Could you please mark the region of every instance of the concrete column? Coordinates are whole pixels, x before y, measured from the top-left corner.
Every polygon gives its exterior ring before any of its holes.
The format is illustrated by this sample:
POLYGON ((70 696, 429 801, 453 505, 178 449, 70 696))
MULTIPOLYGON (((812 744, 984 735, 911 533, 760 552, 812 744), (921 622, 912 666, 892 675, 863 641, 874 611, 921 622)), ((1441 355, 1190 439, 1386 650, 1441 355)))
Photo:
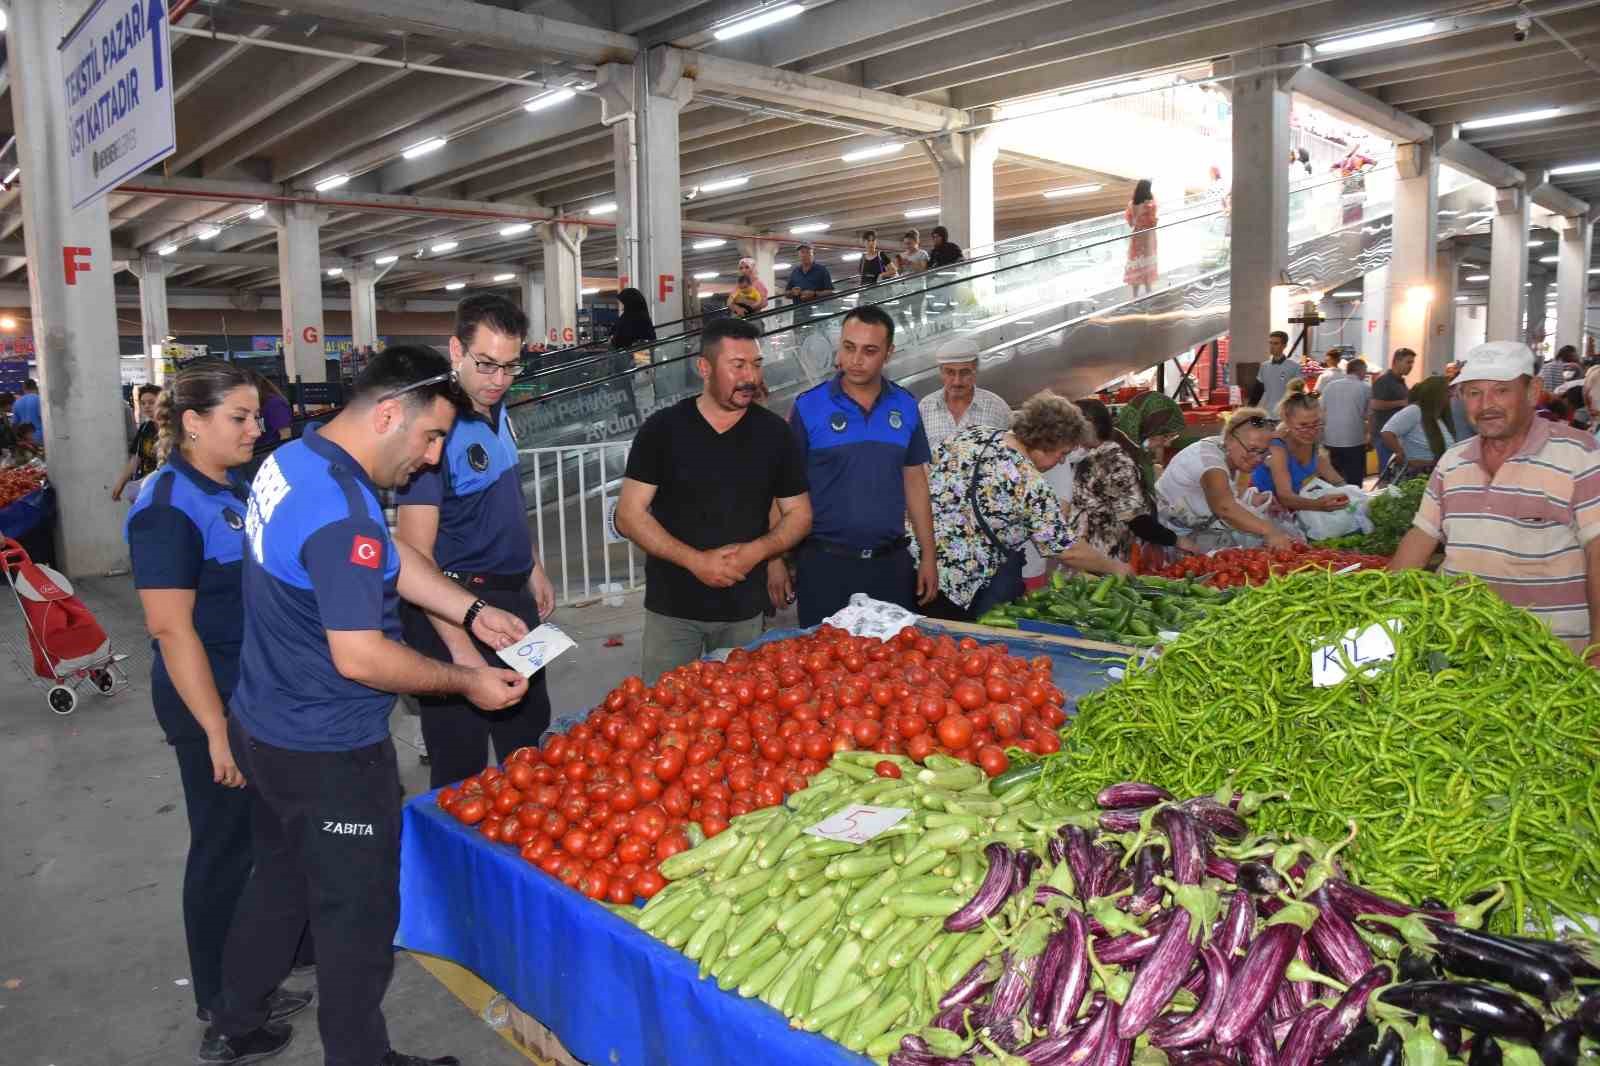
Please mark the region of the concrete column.
POLYGON ((940 174, 940 211, 938 222, 948 229, 952 239, 966 250, 990 246, 994 241, 995 194, 994 189, 994 167, 998 154, 998 144, 992 128, 970 133, 954 133, 939 139, 929 149, 940 174))
POLYGON ((541 223, 540 230, 543 247, 544 277, 543 313, 547 342, 556 345, 569 345, 577 342, 577 314, 582 284, 581 245, 587 233, 587 226, 570 223, 541 223))
POLYGON ((371 263, 345 269, 343 276, 350 286, 350 300, 352 324, 352 343, 357 350, 365 347, 376 348, 378 333, 376 321, 377 305, 375 286, 392 268, 393 264, 378 266, 371 263))
MULTIPOLYGON (((1550 279, 1547 274, 1540 273, 1530 276, 1531 287, 1525 287, 1528 294, 1525 334, 1524 340, 1531 348, 1539 345, 1548 332, 1547 307, 1549 296, 1550 279)), ((1552 347, 1547 353, 1547 357, 1552 357, 1556 349, 1552 347)))
POLYGON ((519 286, 523 310, 529 320, 528 335, 530 342, 536 341, 543 343, 548 341, 546 323, 545 300, 545 274, 531 271, 523 275, 519 286))
POLYGON ((166 280, 171 271, 171 262, 156 255, 146 254, 140 260, 128 262, 129 269, 139 281, 143 352, 145 360, 145 378, 147 382, 162 384, 164 362, 160 358, 161 349, 170 333, 166 280))
POLYGON ((1491 222, 1491 254, 1486 335, 1488 341, 1514 341, 1522 338, 1528 274, 1528 253, 1529 201, 1522 187, 1496 189, 1497 213, 1491 222))
POLYGON ((1456 360, 1456 327, 1458 312, 1456 300, 1460 270, 1460 252, 1453 243, 1437 250, 1435 258, 1434 281, 1433 285, 1434 293, 1430 317, 1431 323, 1424 358, 1427 374, 1442 373, 1445 364, 1456 360))
POLYGON ((752 238, 741 238, 738 243, 741 257, 750 257, 755 261, 756 275, 766 286, 770 297, 777 293, 774 265, 776 261, 777 242, 770 240, 760 240, 752 238))
POLYGON ((269 207, 269 216, 276 228, 280 281, 280 295, 285 371, 291 381, 297 376, 308 383, 326 381, 326 371, 319 230, 323 215, 311 204, 293 203, 269 207))
POLYGON ((1389 268, 1383 267, 1370 272, 1362 278, 1362 334, 1357 346, 1371 369, 1379 371, 1389 368, 1394 346, 1390 344, 1389 268))
POLYGON ((107 205, 103 196, 74 212, 68 196, 68 125, 63 82, 56 60, 58 45, 84 4, 13 3, 6 35, 13 117, 16 134, 32 328, 35 339, 46 449, 59 509, 57 562, 71 577, 90 576, 127 568, 127 556, 121 528, 126 507, 110 500, 109 488, 126 454, 110 236, 107 205))
MULTIPOLYGON (((1289 149, 1289 95, 1280 86, 1275 71, 1242 77, 1233 82, 1232 163, 1232 216, 1230 297, 1231 359, 1243 363, 1264 360, 1268 333, 1272 330, 1272 288, 1283 284, 1288 255, 1288 178, 1285 162, 1289 149)), ((1234 69, 1244 70, 1272 64, 1271 56, 1251 54, 1234 57, 1234 69)))
POLYGON ((1558 237, 1556 349, 1569 344, 1577 346, 1581 355, 1583 350, 1589 287, 1589 265, 1591 261, 1594 232, 1594 217, 1590 215, 1562 219, 1563 228, 1558 237))
POLYGON ((1437 367, 1427 361, 1433 316, 1438 305, 1437 293, 1433 290, 1437 227, 1438 163, 1431 141, 1397 145, 1391 258, 1388 273, 1389 348, 1407 347, 1419 353, 1424 364, 1424 375, 1442 371, 1442 360, 1437 367))
POLYGON ((661 323, 681 319, 682 267, 682 208, 679 141, 679 113, 693 96, 693 81, 683 76, 683 52, 658 46, 633 65, 610 64, 600 67, 598 86, 607 99, 607 112, 613 116, 631 112, 634 118, 613 125, 619 259, 619 273, 646 296, 654 322, 661 323))

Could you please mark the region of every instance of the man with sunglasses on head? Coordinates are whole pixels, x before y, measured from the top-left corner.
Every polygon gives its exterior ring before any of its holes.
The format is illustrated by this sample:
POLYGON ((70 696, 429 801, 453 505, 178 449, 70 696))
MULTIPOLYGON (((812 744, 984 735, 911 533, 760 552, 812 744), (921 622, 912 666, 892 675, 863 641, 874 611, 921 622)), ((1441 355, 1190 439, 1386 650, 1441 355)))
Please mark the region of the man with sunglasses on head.
MULTIPOLYGON (((397 493, 397 536, 474 595, 537 626, 554 609, 554 588, 534 553, 518 462, 518 451, 503 400, 521 369, 528 318, 510 300, 499 294, 479 294, 461 300, 448 350, 453 373, 466 403, 450 431, 437 464, 419 472, 397 493)), ((543 671, 534 675, 521 702, 489 715, 455 694, 420 696, 421 725, 433 788, 457 782, 486 768, 490 741, 500 761, 522 746, 537 744, 550 723, 551 709, 543 671)), ((470 668, 494 662, 494 650, 473 638, 456 620, 408 606, 401 609, 407 643, 427 655, 470 668)))
POLYGON ((489 711, 518 704, 528 683, 514 671, 483 666, 469 668, 428 658, 401 643, 400 598, 461 624, 490 647, 505 648, 526 634, 528 625, 444 577, 425 556, 389 536, 379 492, 403 484, 420 468, 436 462, 455 418, 457 398, 448 361, 430 349, 399 345, 375 357, 357 379, 345 407, 335 418, 272 452, 254 478, 244 526, 244 623, 238 682, 229 701, 229 740, 239 768, 252 787, 254 871, 236 908, 224 952, 222 990, 198 1055, 200 1064, 256 1062, 284 1050, 293 1035, 289 1025, 269 1020, 269 1002, 309 920, 318 955, 318 1019, 326 1066, 454 1066, 456 1058, 420 1059, 391 1049, 381 1005, 393 970, 393 940, 399 917, 399 863, 402 789, 389 724, 396 694, 453 693, 489 711))

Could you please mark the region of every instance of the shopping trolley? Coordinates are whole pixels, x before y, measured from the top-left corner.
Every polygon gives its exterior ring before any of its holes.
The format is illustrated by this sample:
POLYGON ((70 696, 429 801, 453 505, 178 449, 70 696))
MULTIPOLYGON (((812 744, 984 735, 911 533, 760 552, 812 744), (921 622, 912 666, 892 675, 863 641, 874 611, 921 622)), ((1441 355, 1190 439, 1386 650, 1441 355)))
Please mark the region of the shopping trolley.
POLYGON ((128 686, 128 679, 120 664, 127 657, 113 652, 109 638, 90 610, 76 597, 67 578, 51 568, 34 563, 20 544, 8 538, 0 538, 0 567, 15 596, 24 621, 35 674, 47 684, 46 703, 58 716, 72 713, 77 707, 77 689, 87 682, 106 698, 128 686))

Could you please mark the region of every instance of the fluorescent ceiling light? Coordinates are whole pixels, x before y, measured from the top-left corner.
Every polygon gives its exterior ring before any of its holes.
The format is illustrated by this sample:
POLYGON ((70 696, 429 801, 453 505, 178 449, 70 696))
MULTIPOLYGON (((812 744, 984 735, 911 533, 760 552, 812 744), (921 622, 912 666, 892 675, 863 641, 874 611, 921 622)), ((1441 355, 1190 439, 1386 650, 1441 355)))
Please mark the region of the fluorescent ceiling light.
POLYGON ((696 280, 708 280, 713 279, 719 276, 719 272, 715 271, 696 272, 693 276, 696 280))
POLYGON ((908 210, 904 212, 905 219, 914 219, 938 216, 941 209, 938 207, 927 207, 908 210))
POLYGON ((1542 241, 1529 241, 1526 246, 1529 250, 1541 248, 1548 242, 1542 241))
POLYGON ((1361 291, 1357 290, 1348 290, 1344 291, 1337 291, 1331 294, 1332 298, 1339 299, 1349 299, 1358 298, 1363 295, 1361 291))
POLYGON ((447 291, 456 291, 465 288, 465 282, 458 281, 448 283, 443 287, 447 291))
POLYGON ((715 39, 721 41, 730 39, 771 26, 802 14, 806 8, 797 3, 788 3, 765 8, 737 18, 713 32, 715 39))
POLYGON ((750 180, 749 176, 741 176, 707 183, 699 186, 699 192, 704 193, 712 193, 740 187, 747 185, 750 180))
POLYGON ((8 185, 18 177, 20 173, 20 167, 13 167, 3 180, 3 184, 8 185))
POLYGON ((1532 287, 1532 283, 1530 280, 1529 282, 1525 282, 1524 288, 1530 288, 1532 287))
POLYGON ((791 269, 791 264, 787 263, 780 263, 774 262, 773 267, 774 271, 788 270, 791 269))
POLYGON ((1559 258, 1558 256, 1544 256, 1539 259, 1539 262, 1543 264, 1554 264, 1558 262, 1559 258))
POLYGON ((375 265, 385 265, 396 262, 399 257, 391 254, 378 257, 374 260, 375 265))
POLYGON ((843 253, 840 257, 841 261, 849 262, 856 261, 862 258, 863 254, 861 251, 843 253))
POLYGON ((344 186, 350 179, 350 175, 346 174, 339 174, 324 179, 314 184, 315 191, 320 192, 327 191, 344 186))
POLYGON ((499 230, 500 237, 513 237, 530 232, 533 227, 531 223, 519 223, 504 227, 499 230))
POLYGON ((1475 274, 1473 275, 1469 275, 1464 279, 1468 282, 1481 282, 1488 281, 1490 276, 1487 274, 1475 274))
POLYGON ((616 202, 608 202, 589 209, 587 213, 592 216, 607 215, 617 212, 618 206, 616 202))
POLYGON ((830 228, 830 223, 824 222, 816 222, 795 226, 791 228, 791 233, 796 234, 805 234, 825 231, 830 228))
POLYGON ((209 241, 220 235, 221 231, 220 228, 213 226, 207 226, 199 231, 197 235, 198 239, 205 241, 209 241))
POLYGON ((459 247, 459 242, 454 240, 442 241, 431 246, 430 252, 437 254, 450 252, 459 247))
POLYGON ((260 205, 250 210, 246 216, 248 220, 257 221, 265 217, 266 209, 264 205, 260 205))
POLYGON ((514 279, 516 275, 513 273, 501 273, 493 276, 493 281, 498 282, 506 282, 514 279))
POLYGON ((601 289, 597 287, 592 287, 588 288, 584 288, 580 290, 580 295, 594 295, 599 293, 601 289))
POLYGON ((848 163, 898 154, 906 147, 903 143, 886 143, 847 153, 841 156, 841 160, 848 163))
POLYGON ((175 253, 179 248, 176 244, 168 244, 158 248, 158 255, 163 256, 169 256, 175 253))
POLYGON ((573 90, 564 88, 551 91, 531 98, 525 102, 523 106, 525 111, 533 113, 553 107, 573 98, 576 94, 573 90))
POLYGON ((1551 169, 1548 173, 1553 176, 1559 176, 1600 171, 1600 161, 1569 165, 1551 169))
POLYGON ((1600 269, 1590 269, 1588 272, 1589 275, 1600 275, 1600 269))
POLYGON ((718 238, 710 238, 694 242, 691 246, 694 251, 701 251, 708 250, 724 246, 728 243, 726 239, 718 238))
POLYGON ((1464 295, 1459 295, 1455 297, 1455 302, 1462 303, 1469 301, 1469 297, 1464 295))
POLYGON ((343 273, 342 268, 334 267, 336 268, 329 268, 326 272, 328 277, 339 277, 343 273))
POLYGON ((1091 194, 1100 191, 1104 186, 1100 184, 1085 184, 1044 191, 1043 196, 1048 199, 1058 199, 1091 194))
POLYGON ((447 143, 447 137, 433 137, 418 143, 406 149, 401 153, 404 159, 411 160, 430 153, 444 147, 447 143))
POLYGON ((1472 262, 1463 262, 1460 267, 1467 269, 1482 269, 1483 264, 1472 262))
POLYGON ((1432 21, 1422 21, 1415 23, 1333 40, 1317 44, 1314 49, 1318 54, 1338 54, 1393 44, 1426 36, 1434 31, 1436 24, 1432 21))
POLYGON ((1483 129, 1539 121, 1555 117, 1560 114, 1560 108, 1547 108, 1468 121, 1460 124, 1462 129, 1467 130, 1483 129))

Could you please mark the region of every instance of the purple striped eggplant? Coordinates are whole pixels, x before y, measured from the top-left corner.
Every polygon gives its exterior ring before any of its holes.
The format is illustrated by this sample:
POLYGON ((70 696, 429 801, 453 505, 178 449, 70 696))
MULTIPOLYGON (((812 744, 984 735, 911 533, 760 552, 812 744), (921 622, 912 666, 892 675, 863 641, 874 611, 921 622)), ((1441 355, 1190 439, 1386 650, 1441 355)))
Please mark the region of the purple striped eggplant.
POLYGON ((1098 818, 1098 825, 1102 830, 1112 833, 1127 833, 1136 832, 1140 829, 1142 820, 1149 808, 1141 807, 1109 810, 1103 811, 1098 818))
POLYGON ((1202 825, 1179 808, 1169 807, 1162 810, 1156 815, 1155 824, 1166 834, 1170 849, 1170 864, 1173 879, 1180 884, 1198 885, 1205 872, 1205 860, 1209 850, 1208 832, 1202 825))
POLYGON ((1022 1010, 1039 957, 1005 951, 1002 955, 1002 971, 991 992, 990 1002, 983 1016, 983 1023, 995 1028, 1001 1028, 1022 1010))
POLYGON ((1087 953, 1087 921, 1079 911, 1068 911, 1063 929, 1055 935, 1060 939, 1060 951, 1055 960, 1056 970, 1042 1024, 1049 1036, 1059 1036, 1065 1033, 1077 1016, 1089 986, 1090 970, 1087 953))
POLYGON ((1329 1015, 1329 1009, 1319 1004, 1311 1004, 1296 1017, 1278 1052, 1277 1066, 1311 1066, 1314 1056, 1320 1045, 1320 1036, 1329 1015))
POLYGON ((1064 825, 1056 833, 1066 846, 1066 859, 1079 896, 1086 899, 1093 895, 1089 890, 1097 861, 1094 844, 1088 831, 1073 825, 1064 825))
POLYGON ((1308 896, 1306 901, 1319 908, 1319 916, 1307 932, 1307 938, 1315 954, 1323 963, 1328 973, 1347 985, 1357 981, 1372 968, 1372 956, 1370 950, 1357 933, 1355 926, 1334 906, 1325 886, 1308 896))
POLYGON ((1127 911, 1134 914, 1146 914, 1156 909, 1160 904, 1164 892, 1155 879, 1164 872, 1160 845, 1152 844, 1140 849, 1135 856, 1132 874, 1133 894, 1125 900, 1127 911))
MULTIPOLYGON (((1424 915, 1448 922, 1455 922, 1455 914, 1450 911, 1427 911, 1384 897, 1342 878, 1329 878, 1321 888, 1327 891, 1327 897, 1347 920, 1357 922, 1362 914, 1374 914, 1397 918, 1404 918, 1413 914, 1424 915)), ((1380 926, 1377 931, 1388 932, 1387 927, 1380 926)))
POLYGON ((1097 794, 1096 804, 1103 809, 1142 808, 1174 800, 1172 794, 1159 786, 1142 782, 1128 781, 1105 787, 1097 794))
POLYGON ((1239 863, 1237 882, 1240 888, 1258 897, 1273 897, 1289 891, 1289 887, 1281 875, 1268 865, 1253 861, 1239 863))
POLYGON ((1393 971, 1387 963, 1379 963, 1351 983, 1331 1011, 1320 1034, 1320 1046, 1313 1058, 1320 1060, 1328 1055, 1359 1027, 1366 1014, 1367 1003, 1373 993, 1393 980, 1393 971))
POLYGON ((1151 1043, 1158 1048, 1171 1049, 1194 1047, 1209 1040, 1220 1013, 1230 980, 1230 964, 1216 944, 1209 944, 1200 951, 1206 983, 1197 1009, 1181 1020, 1151 1028, 1151 1043))
POLYGON ((938 1003, 940 1008, 969 1005, 978 1000, 993 984, 998 975, 993 969, 991 960, 985 959, 977 963, 942 995, 938 1003))
POLYGON ((1318 916, 1315 908, 1305 904, 1294 903, 1284 907, 1251 943, 1245 957, 1236 967, 1215 1033, 1216 1041, 1224 1047, 1235 1045, 1262 1019, 1307 928, 1318 916))
POLYGON ((1167 910, 1156 916, 1140 931, 1095 939, 1094 948, 1097 959, 1105 963, 1121 965, 1142 960, 1150 956, 1156 949, 1162 935, 1173 921, 1174 910, 1167 910))
POLYGON ((995 842, 985 846, 984 853, 989 863, 984 880, 968 903, 944 919, 944 929, 949 932, 966 932, 975 928, 1000 908, 1015 889, 1015 877, 1017 869, 1017 856, 1002 843, 995 842))
POLYGON ((1123 1004, 1119 1019, 1117 1033, 1121 1039, 1132 1039, 1144 1031, 1168 1003, 1184 979, 1198 954, 1198 936, 1190 936, 1195 918, 1186 910, 1177 907, 1153 951, 1140 965, 1129 994, 1123 1004))
POLYGON ((1205 867, 1206 875, 1222 881, 1230 885, 1236 884, 1241 864, 1238 861, 1222 857, 1213 853, 1207 857, 1205 867))
POLYGON ((1251 939, 1257 917, 1257 910, 1254 899, 1246 892, 1238 891, 1233 894, 1228 908, 1222 920, 1222 928, 1214 939, 1225 958, 1229 959, 1246 949, 1251 939))
POLYGON ((1219 803, 1213 797, 1196 797, 1179 803, 1179 808, 1196 819, 1210 831, 1228 840, 1243 840, 1248 833, 1248 827, 1243 819, 1231 808, 1219 803))
MULTIPOLYGON (((1286 978, 1282 983, 1286 988, 1294 1006, 1291 1015, 1299 1015, 1317 995, 1317 991, 1310 982, 1286 978)), ((1300 939, 1295 948, 1295 952, 1291 962, 1291 969, 1294 962, 1299 962, 1307 971, 1313 967, 1308 934, 1300 939)))
POLYGON ((1265 1018, 1260 1018, 1241 1035, 1238 1049, 1241 1066, 1275 1066, 1277 1050, 1273 1042, 1265 1018))
POLYGON ((1051 1066, 1085 1066, 1098 1061, 1097 1057, 1104 1035, 1113 1029, 1115 1024, 1115 1004, 1097 997, 1100 1006, 1092 1009, 1089 1021, 1076 1029, 1076 1036, 1070 1041, 1065 1049, 1049 1060, 1051 1066))

